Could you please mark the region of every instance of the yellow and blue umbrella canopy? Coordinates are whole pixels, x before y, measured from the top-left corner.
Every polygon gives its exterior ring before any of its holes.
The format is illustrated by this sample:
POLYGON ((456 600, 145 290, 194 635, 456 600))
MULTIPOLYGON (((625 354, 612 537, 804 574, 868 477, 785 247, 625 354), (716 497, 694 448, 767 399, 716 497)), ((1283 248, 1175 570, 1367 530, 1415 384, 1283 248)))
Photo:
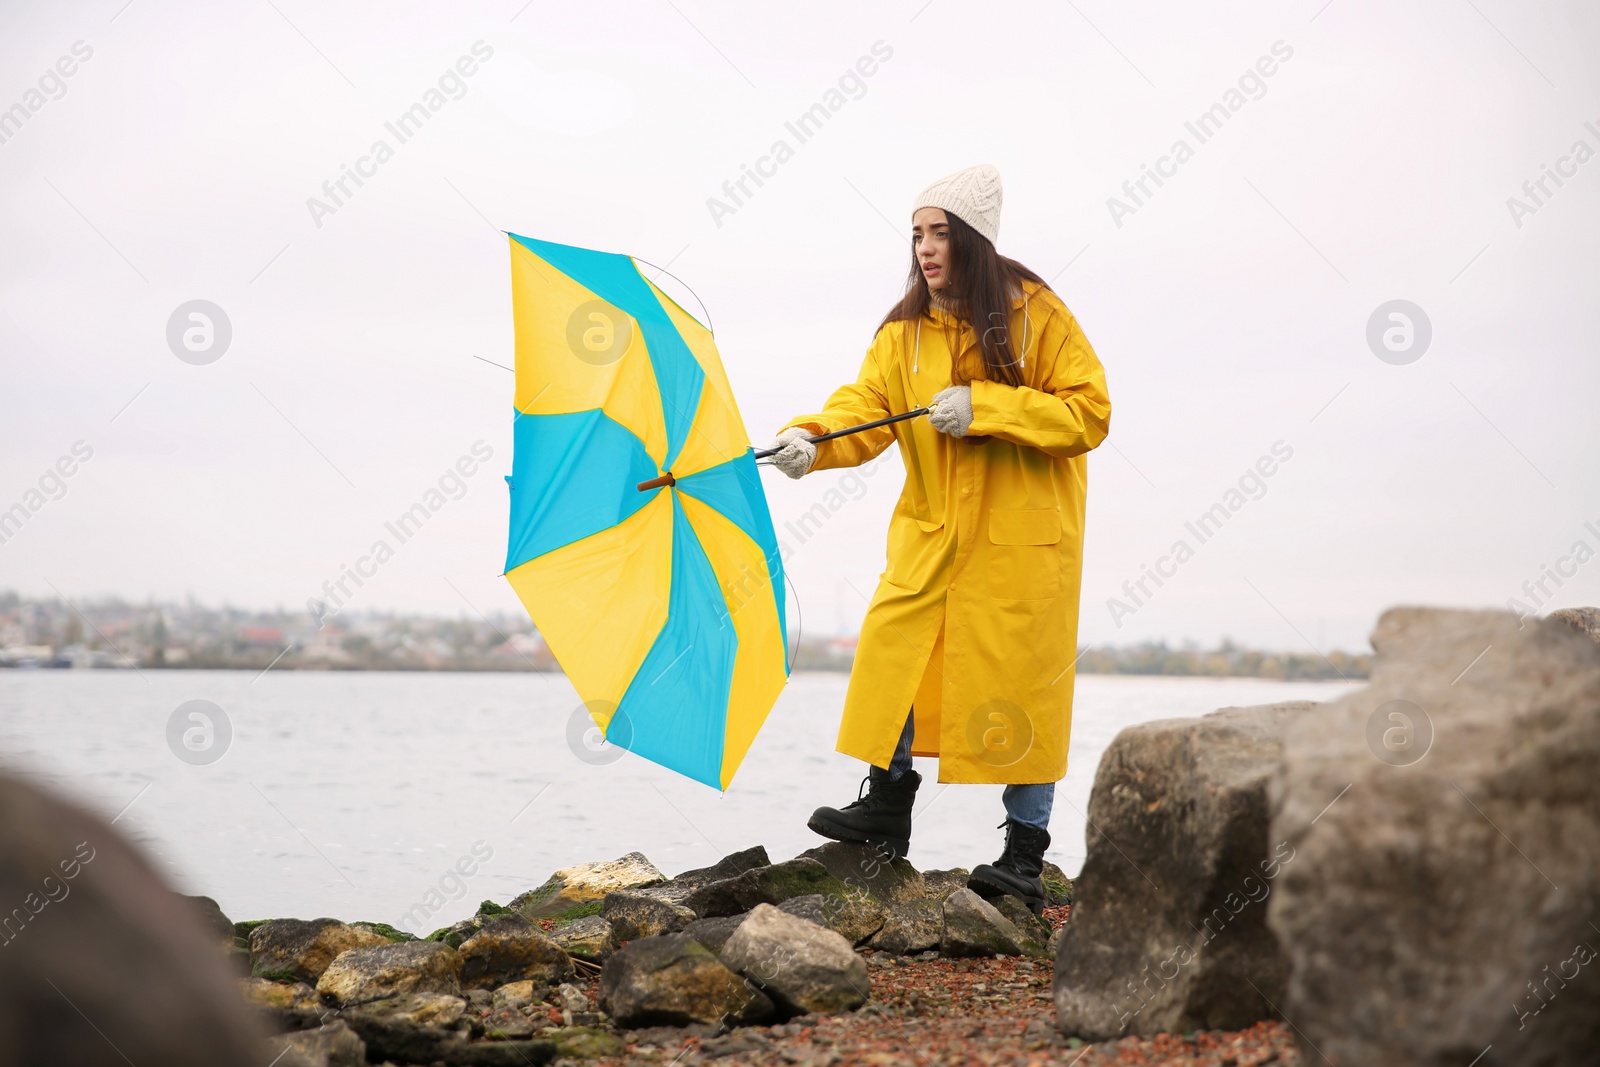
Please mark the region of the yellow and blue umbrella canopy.
POLYGON ((782 563, 752 449, 710 332, 640 272, 631 257, 510 235, 516 387, 506 576, 608 742, 719 789, 727 787, 788 676, 782 563), (641 491, 638 485, 670 473, 672 483, 641 491))

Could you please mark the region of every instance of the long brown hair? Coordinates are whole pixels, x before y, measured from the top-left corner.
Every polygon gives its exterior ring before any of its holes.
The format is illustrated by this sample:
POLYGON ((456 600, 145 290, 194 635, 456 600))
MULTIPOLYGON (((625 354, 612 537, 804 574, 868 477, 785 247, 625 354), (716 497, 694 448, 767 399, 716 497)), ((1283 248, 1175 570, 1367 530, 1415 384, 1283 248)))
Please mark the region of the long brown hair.
MULTIPOLYGON (((1009 332, 1012 291, 1020 288, 1024 279, 1050 289, 1042 277, 1015 260, 999 254, 991 242, 956 215, 947 211, 950 251, 947 269, 950 284, 946 291, 959 289, 961 295, 949 301, 957 307, 956 315, 970 323, 993 324, 977 334, 986 378, 1015 386, 1023 384, 1018 357, 1009 332)), ((931 303, 930 291, 914 243, 906 292, 880 323, 879 329, 894 321, 915 321, 926 313, 931 303)), ((952 375, 961 385, 961 369, 953 364, 952 375)))

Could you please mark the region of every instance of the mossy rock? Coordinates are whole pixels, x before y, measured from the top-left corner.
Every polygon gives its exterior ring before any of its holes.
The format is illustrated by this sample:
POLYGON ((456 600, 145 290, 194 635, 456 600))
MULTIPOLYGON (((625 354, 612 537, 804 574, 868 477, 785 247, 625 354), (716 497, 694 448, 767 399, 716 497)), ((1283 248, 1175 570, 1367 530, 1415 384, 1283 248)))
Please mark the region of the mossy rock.
POLYGON ((258 927, 274 920, 270 919, 262 919, 237 922, 234 925, 235 938, 242 939, 247 949, 251 932, 258 927))
POLYGON ((586 1027, 569 1027, 548 1033, 544 1037, 555 1041, 558 1057, 578 1059, 620 1055, 625 1051, 625 1042, 617 1035, 601 1029, 586 1027))
POLYGON ((1051 907, 1073 903, 1074 889, 1073 881, 1056 864, 1045 861, 1041 876, 1046 892, 1046 904, 1051 907))
POLYGON ((559 894, 566 882, 558 876, 552 876, 542 885, 515 898, 507 910, 513 910, 525 916, 534 916, 549 902, 559 894))
POLYGON ((779 909, 839 933, 853 944, 860 944, 876 933, 883 925, 887 916, 887 908, 880 900, 866 893, 834 894, 824 892, 792 897, 778 905, 779 909))
POLYGON ((642 853, 632 852, 615 860, 583 864, 558 870, 543 884, 514 898, 507 907, 526 918, 535 919, 557 916, 570 910, 575 906, 601 899, 609 892, 621 890, 635 890, 665 882, 665 877, 642 853))
POLYGON ((604 900, 600 899, 576 905, 552 917, 556 926, 568 924, 578 919, 593 915, 601 914, 604 904, 604 900))
POLYGON ((458 922, 430 936, 425 940, 439 941, 454 949, 459 949, 463 943, 478 934, 481 929, 481 922, 475 918, 458 922))
POLYGON ((350 924, 356 927, 367 929, 394 942, 419 940, 415 935, 403 930, 398 929, 387 923, 362 921, 350 924))
POLYGON ((1050 940, 1050 935, 1054 928, 1042 915, 1037 915, 1015 896, 998 896, 988 902, 994 904, 995 910, 1011 920, 1011 925, 1016 926, 1016 932, 1029 941, 1036 941, 1041 945, 1050 940))
POLYGON ((295 970, 291 968, 283 968, 283 969, 263 970, 253 973, 251 977, 259 978, 274 982, 289 983, 299 980, 295 970))
POLYGON ((847 888, 842 882, 828 875, 825 868, 820 872, 808 865, 791 863, 772 865, 754 872, 754 881, 780 902, 794 897, 818 892, 831 896, 844 896, 847 888))
POLYGON ((569 923, 557 926, 550 933, 551 939, 572 957, 592 963, 601 964, 613 954, 619 946, 615 928, 602 916, 587 916, 569 923))
POLYGON ((500 905, 488 900, 485 900, 481 902, 476 914, 479 917, 491 917, 499 915, 512 913, 512 909, 508 907, 500 905))
POLYGON ((886 849, 856 842, 832 841, 803 852, 800 856, 818 861, 835 878, 856 892, 864 891, 885 904, 899 904, 926 898, 928 890, 924 877, 903 857, 890 859, 890 854, 886 849))
POLYGON ((726 856, 711 866, 686 871, 665 882, 639 890, 649 895, 676 904, 681 904, 697 889, 714 882, 732 878, 749 870, 772 865, 764 846, 758 845, 726 856))
POLYGON ((258 1007, 288 1011, 306 1007, 314 1001, 315 995, 309 986, 302 984, 286 984, 258 978, 247 978, 242 980, 241 986, 246 1001, 258 1007))
POLYGON ((477 916, 434 931, 420 940, 443 943, 454 949, 459 949, 461 943, 475 935, 482 926, 477 916))
POLYGON ((749 910, 761 903, 779 904, 792 898, 819 893, 830 898, 840 898, 849 895, 850 887, 835 877, 818 860, 802 856, 784 862, 750 870, 735 877, 711 883, 698 889, 685 900, 684 904, 702 918, 738 914, 749 910))
POLYGON ((276 979, 278 972, 290 970, 295 977, 309 984, 315 984, 327 968, 340 954, 352 949, 390 944, 390 940, 378 931, 345 923, 330 916, 311 920, 283 919, 257 925, 250 933, 251 975, 276 979))

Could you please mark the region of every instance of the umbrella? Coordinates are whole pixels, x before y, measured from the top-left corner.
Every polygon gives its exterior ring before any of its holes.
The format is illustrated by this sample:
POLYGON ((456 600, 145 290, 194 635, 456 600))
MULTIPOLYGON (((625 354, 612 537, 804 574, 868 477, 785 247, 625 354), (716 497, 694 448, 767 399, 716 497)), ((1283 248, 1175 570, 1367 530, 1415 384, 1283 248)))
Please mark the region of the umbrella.
POLYGON ((783 567, 752 449, 710 332, 642 274, 631 257, 510 235, 516 356, 514 439, 506 577, 608 742, 716 788, 726 789, 788 677, 783 567))

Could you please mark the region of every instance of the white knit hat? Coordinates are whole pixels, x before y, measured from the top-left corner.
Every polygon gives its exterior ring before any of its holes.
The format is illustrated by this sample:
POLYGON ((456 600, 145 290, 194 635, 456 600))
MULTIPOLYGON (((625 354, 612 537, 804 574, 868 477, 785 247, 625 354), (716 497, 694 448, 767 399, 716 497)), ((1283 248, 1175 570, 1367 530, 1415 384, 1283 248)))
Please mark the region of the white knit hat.
POLYGON ((954 214, 990 241, 996 244, 1002 203, 1002 187, 998 168, 988 164, 980 164, 942 177, 923 190, 914 201, 911 214, 924 207, 937 207, 954 214))

